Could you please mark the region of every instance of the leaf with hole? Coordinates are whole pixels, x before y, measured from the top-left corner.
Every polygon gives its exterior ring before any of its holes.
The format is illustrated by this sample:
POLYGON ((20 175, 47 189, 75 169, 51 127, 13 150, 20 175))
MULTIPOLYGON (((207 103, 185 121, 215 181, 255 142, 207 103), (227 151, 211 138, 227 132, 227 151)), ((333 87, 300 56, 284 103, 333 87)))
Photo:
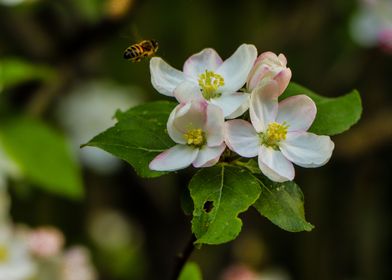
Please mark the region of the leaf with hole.
POLYGON ((219 244, 234 240, 241 230, 242 222, 238 215, 246 210, 256 201, 260 194, 260 187, 255 177, 246 170, 241 168, 225 165, 218 165, 213 167, 201 169, 191 180, 189 186, 190 192, 194 203, 194 207, 192 225, 192 230, 197 238, 196 243, 203 244, 219 244))

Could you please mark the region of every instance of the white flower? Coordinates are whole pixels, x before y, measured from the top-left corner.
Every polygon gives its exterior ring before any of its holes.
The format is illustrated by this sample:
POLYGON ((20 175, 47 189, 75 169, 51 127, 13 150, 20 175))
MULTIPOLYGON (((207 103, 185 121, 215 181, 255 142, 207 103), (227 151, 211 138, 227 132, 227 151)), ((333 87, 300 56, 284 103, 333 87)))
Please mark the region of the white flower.
POLYGON ((287 61, 286 57, 282 54, 277 55, 272 52, 263 52, 257 59, 248 77, 246 87, 249 92, 253 91, 259 84, 263 79, 267 78, 274 79, 278 84, 280 93, 283 93, 290 81, 292 74, 290 68, 287 68, 287 61))
POLYGON ((216 164, 225 148, 224 139, 224 119, 222 111, 219 107, 204 101, 194 101, 186 103, 181 103, 173 110, 169 117, 167 125, 168 134, 177 145, 165 151, 157 156, 149 165, 150 169, 160 171, 172 171, 184 168, 191 164, 195 167, 208 167, 216 164))
POLYGON ((0 231, 0 280, 26 280, 30 279, 35 275, 36 271, 36 267, 31 258, 28 251, 27 245, 25 241, 21 236, 14 232, 12 230, 9 226, 2 224, 0 231))
POLYGON ((295 174, 292 162, 303 167, 317 167, 325 164, 331 156, 334 146, 334 144, 328 136, 320 136, 306 132, 314 121, 316 114, 316 107, 313 101, 308 97, 304 95, 298 95, 287 98, 278 104, 277 98, 280 91, 278 83, 273 80, 265 80, 253 93, 251 98, 250 115, 252 124, 244 120, 232 120, 225 123, 225 140, 228 147, 243 157, 253 157, 258 156, 258 163, 261 170, 267 177, 276 182, 281 182, 293 180, 295 174))
POLYGON ((143 93, 141 89, 137 87, 124 87, 109 81, 92 81, 87 83, 79 85, 72 92, 61 99, 57 112, 58 118, 72 140, 75 151, 78 153, 83 164, 99 173, 108 174, 115 172, 121 166, 121 162, 113 156, 101 150, 91 147, 80 149, 80 145, 104 130, 114 125, 116 121, 113 117, 116 110, 126 110, 139 104, 142 100, 143 93))
POLYGON ((245 83, 248 75, 253 65, 257 55, 257 51, 254 45, 242 44, 229 59, 223 62, 220 56, 213 49, 209 48, 205 49, 198 53, 191 56, 185 63, 183 68, 183 72, 176 70, 159 57, 152 58, 150 62, 151 80, 152 84, 157 91, 168 96, 174 96, 181 104, 193 100, 204 100, 221 108, 225 117, 227 117, 239 108, 248 98, 247 94, 239 91, 245 83))
POLYGON ((360 45, 366 47, 370 47, 379 46, 387 52, 391 52, 392 47, 392 36, 388 34, 392 28, 392 2, 389 0, 374 0, 370 1, 368 0, 363 2, 354 14, 351 20, 350 27, 350 32, 353 39, 360 45))

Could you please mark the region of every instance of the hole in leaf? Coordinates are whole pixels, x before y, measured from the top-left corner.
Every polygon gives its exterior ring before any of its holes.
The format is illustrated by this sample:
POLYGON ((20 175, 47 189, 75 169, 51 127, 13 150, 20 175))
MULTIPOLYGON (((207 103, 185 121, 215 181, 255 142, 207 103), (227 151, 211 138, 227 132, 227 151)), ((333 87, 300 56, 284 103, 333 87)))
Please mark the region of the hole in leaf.
POLYGON ((206 201, 203 207, 203 209, 204 209, 206 213, 208 213, 213 209, 214 205, 213 206, 213 201, 206 201))

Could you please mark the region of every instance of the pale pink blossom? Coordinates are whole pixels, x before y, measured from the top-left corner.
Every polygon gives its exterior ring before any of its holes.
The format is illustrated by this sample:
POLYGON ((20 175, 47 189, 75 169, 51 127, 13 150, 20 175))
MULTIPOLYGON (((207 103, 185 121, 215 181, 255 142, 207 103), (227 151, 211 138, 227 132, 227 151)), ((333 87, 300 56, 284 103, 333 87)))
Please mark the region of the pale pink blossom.
POLYGON ((62 262, 61 273, 61 280, 95 280, 98 278, 97 273, 91 262, 90 252, 86 248, 79 246, 74 246, 65 252, 62 262))
POLYGON ((258 280, 258 276, 257 275, 253 270, 246 266, 244 265, 239 264, 235 265, 232 265, 227 268, 224 272, 221 278, 221 280, 258 280))
POLYGON ((208 167, 216 164, 225 148, 224 139, 224 119, 222 111, 219 107, 204 101, 191 101, 193 102, 182 103, 177 106, 170 115, 167 124, 167 130, 170 138, 178 144, 156 156, 149 166, 151 170, 164 171, 172 171, 184 168, 191 164, 195 167, 208 167))
POLYGON ((304 95, 298 95, 287 98, 278 104, 277 98, 280 94, 280 88, 278 82, 270 79, 263 82, 253 92, 251 98, 250 111, 251 123, 238 119, 225 122, 225 140, 228 147, 240 155, 249 158, 258 156, 258 162, 260 170, 270 179, 277 182, 282 182, 294 179, 294 168, 292 163, 304 167, 317 167, 325 164, 331 156, 334 146, 334 144, 328 136, 320 136, 307 132, 314 120, 316 115, 316 107, 313 101, 308 97, 304 95))
POLYGON ((27 238, 28 243, 30 251, 36 256, 45 258, 52 257, 56 256, 60 254, 64 244, 64 237, 61 231, 53 227, 41 227, 30 232, 27 238))
MULTIPOLYGON (((150 62, 151 82, 155 89, 162 94, 169 96, 174 96, 181 103, 185 103, 194 100, 202 100, 215 105, 221 108, 225 117, 230 115, 239 108, 242 104, 248 100, 248 94, 241 91, 240 90, 244 85, 257 56, 257 50, 254 45, 243 44, 224 62, 214 49, 207 48, 195 54, 188 58, 183 67, 183 72, 179 71, 172 67, 159 57, 152 58, 150 62)), ((232 118, 238 116, 230 116, 232 118)))

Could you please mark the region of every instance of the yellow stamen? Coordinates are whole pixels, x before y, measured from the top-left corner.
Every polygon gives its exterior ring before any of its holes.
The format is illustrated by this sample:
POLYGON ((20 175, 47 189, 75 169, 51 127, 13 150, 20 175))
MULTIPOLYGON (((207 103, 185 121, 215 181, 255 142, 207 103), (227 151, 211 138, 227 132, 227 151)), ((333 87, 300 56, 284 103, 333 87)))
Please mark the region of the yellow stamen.
POLYGON ((0 263, 6 262, 7 261, 9 257, 9 253, 7 247, 2 245, 0 245, 0 263))
POLYGON ((215 97, 219 96, 220 94, 218 91, 219 87, 223 86, 224 84, 224 78, 218 74, 217 74, 212 71, 210 71, 206 70, 205 72, 199 75, 199 79, 198 82, 201 89, 203 93, 204 98, 208 100, 215 97))
POLYGON ((188 132, 183 135, 188 145, 196 146, 198 147, 202 146, 205 142, 204 132, 200 128, 198 129, 192 129, 188 130, 188 132))
POLYGON ((287 131, 287 130, 289 126, 285 121, 281 124, 274 122, 269 124, 267 129, 264 134, 263 132, 261 135, 261 140, 262 144, 267 145, 265 146, 271 147, 275 149, 279 149, 279 142, 286 139, 287 131))

